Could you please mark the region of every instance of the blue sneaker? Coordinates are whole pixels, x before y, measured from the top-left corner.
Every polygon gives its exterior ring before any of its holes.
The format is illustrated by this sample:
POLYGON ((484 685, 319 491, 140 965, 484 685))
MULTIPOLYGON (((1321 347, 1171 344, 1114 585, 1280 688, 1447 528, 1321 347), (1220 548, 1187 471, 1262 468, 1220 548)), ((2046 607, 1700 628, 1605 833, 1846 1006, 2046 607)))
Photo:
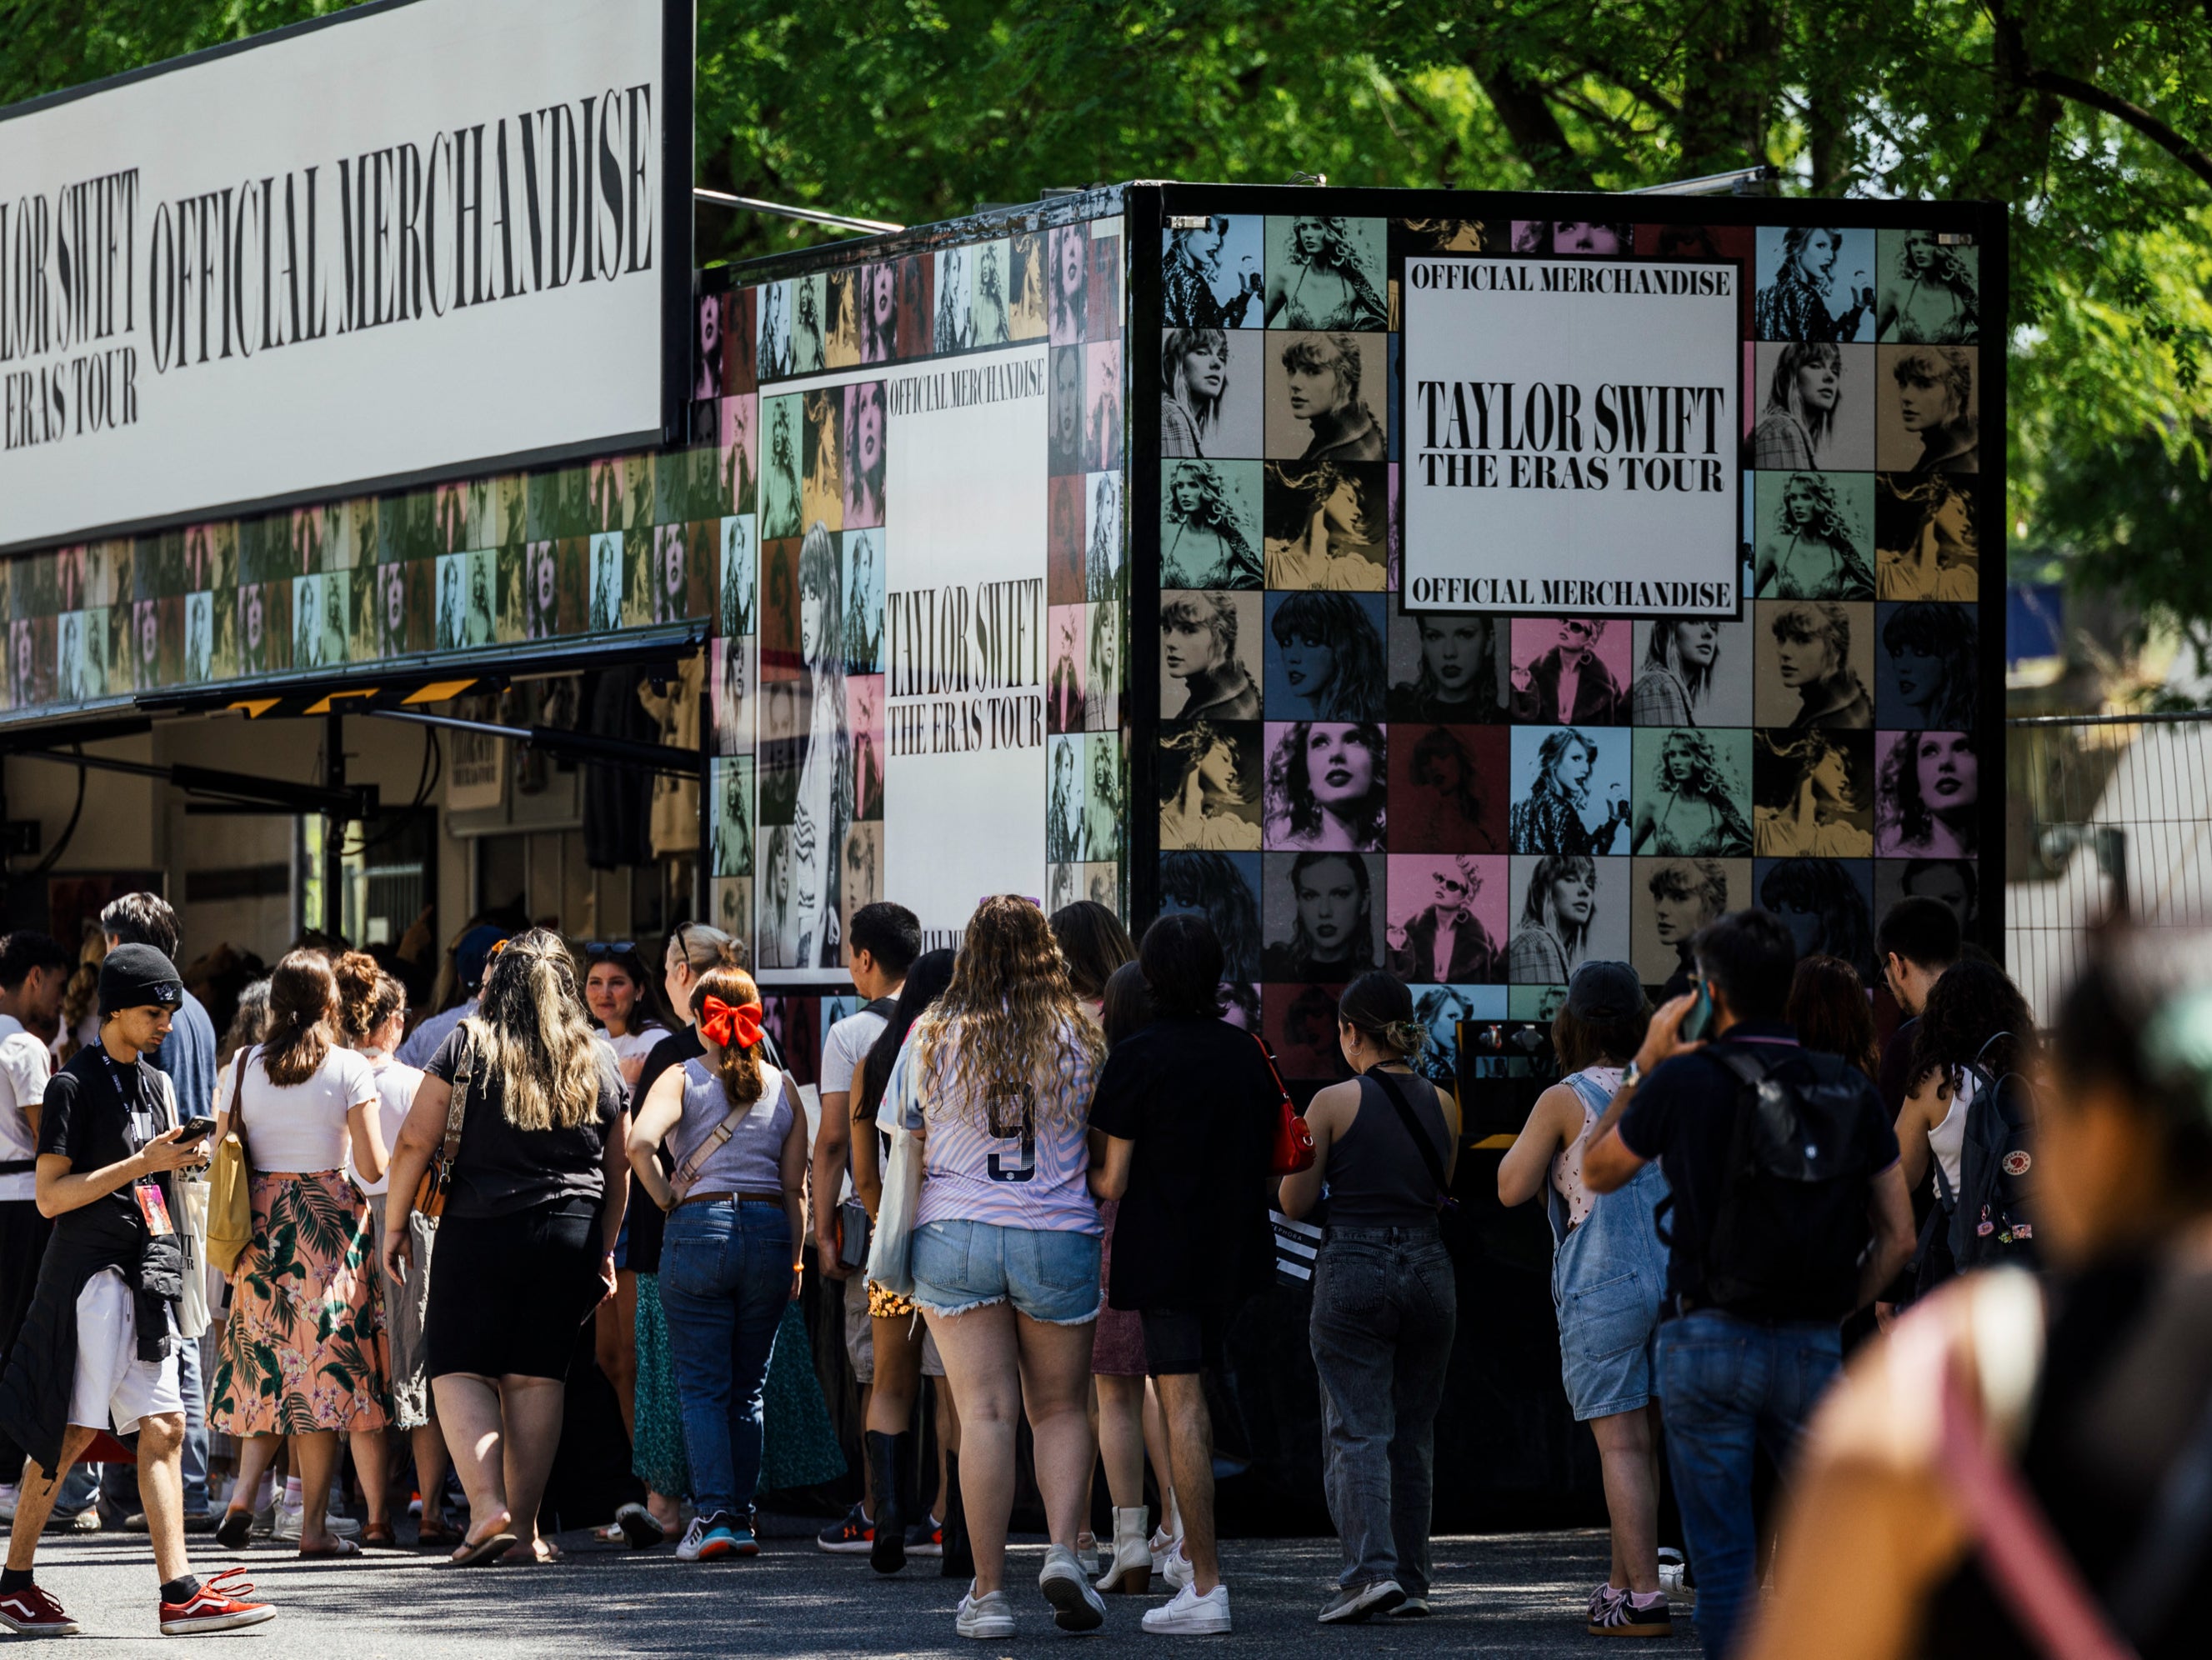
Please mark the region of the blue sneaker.
POLYGON ((706 1560, 739 1556, 757 1556, 759 1546, 748 1522, 720 1511, 708 1520, 697 1552, 696 1560, 706 1560))

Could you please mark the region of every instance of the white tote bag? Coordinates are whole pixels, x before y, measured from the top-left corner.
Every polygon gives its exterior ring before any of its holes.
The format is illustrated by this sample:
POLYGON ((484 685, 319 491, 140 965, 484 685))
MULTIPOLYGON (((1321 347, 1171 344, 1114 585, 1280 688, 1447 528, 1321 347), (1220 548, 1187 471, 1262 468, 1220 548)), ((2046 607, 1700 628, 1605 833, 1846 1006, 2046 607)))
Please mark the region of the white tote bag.
POLYGON ((899 1297, 911 1297, 914 1289, 910 1262, 912 1240, 924 1171, 925 1149, 906 1126, 909 1108, 919 1116, 918 1089, 909 1048, 902 1051, 885 1090, 885 1104, 897 1104, 889 1126, 890 1149, 866 1270, 867 1280, 899 1297))

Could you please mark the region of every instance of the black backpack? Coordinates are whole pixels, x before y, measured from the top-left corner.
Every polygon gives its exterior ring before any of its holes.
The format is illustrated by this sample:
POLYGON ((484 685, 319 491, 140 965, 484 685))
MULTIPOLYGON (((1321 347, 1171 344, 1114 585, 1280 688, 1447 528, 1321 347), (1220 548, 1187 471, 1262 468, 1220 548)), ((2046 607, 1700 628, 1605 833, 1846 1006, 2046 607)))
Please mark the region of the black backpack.
POLYGON ((1990 1047, 2008 1033, 1993 1034, 1964 1072, 1976 1088, 1968 1106, 1960 1152, 1959 1192, 1952 1194, 1939 1160, 1935 1169, 1939 1207, 1949 1217, 1949 1249, 1958 1273, 2002 1261, 2030 1264, 2034 1259, 2033 1230, 2024 1194, 2033 1158, 2028 1146, 2038 1106, 2031 1082, 2015 1070, 1996 1074, 1983 1064, 1990 1047))
POLYGON ((1740 1082, 1725 1169, 1703 1263, 1707 1298, 1722 1310, 1757 1320, 1839 1320, 1856 1306, 1861 1261, 1872 1236, 1868 1215, 1871 1169, 1868 1120, 1881 1112, 1879 1099, 1864 1078, 1837 1056, 1792 1048, 1773 1057, 1728 1044, 1709 1050, 1740 1082))

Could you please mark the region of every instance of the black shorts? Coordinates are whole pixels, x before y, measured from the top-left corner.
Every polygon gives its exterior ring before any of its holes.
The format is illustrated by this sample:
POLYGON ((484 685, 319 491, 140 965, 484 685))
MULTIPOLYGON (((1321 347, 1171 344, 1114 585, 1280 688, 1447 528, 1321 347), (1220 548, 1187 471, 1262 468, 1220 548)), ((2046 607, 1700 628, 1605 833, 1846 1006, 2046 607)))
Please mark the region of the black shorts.
POLYGON ((1148 1373, 1152 1377, 1194 1375, 1221 1359, 1226 1321, 1226 1312, 1213 1310, 1148 1309, 1140 1312, 1148 1373))
POLYGON ((595 1310, 605 1290, 598 1274, 603 1255, 598 1211, 580 1209, 572 1199, 493 1219, 446 1216, 440 1224, 428 1290, 423 1335, 428 1377, 451 1373, 565 1378, 577 1344, 578 1328, 595 1310))

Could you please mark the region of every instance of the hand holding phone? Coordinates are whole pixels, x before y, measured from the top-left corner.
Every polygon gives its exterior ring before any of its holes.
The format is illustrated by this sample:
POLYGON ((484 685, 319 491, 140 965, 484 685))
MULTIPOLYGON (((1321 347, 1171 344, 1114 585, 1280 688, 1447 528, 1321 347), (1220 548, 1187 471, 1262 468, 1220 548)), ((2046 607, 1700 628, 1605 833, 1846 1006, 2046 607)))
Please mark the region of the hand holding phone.
POLYGON ((216 1122, 212 1116, 202 1115, 187 1120, 180 1126, 178 1135, 179 1142, 187 1144, 203 1140, 213 1133, 216 1122))

